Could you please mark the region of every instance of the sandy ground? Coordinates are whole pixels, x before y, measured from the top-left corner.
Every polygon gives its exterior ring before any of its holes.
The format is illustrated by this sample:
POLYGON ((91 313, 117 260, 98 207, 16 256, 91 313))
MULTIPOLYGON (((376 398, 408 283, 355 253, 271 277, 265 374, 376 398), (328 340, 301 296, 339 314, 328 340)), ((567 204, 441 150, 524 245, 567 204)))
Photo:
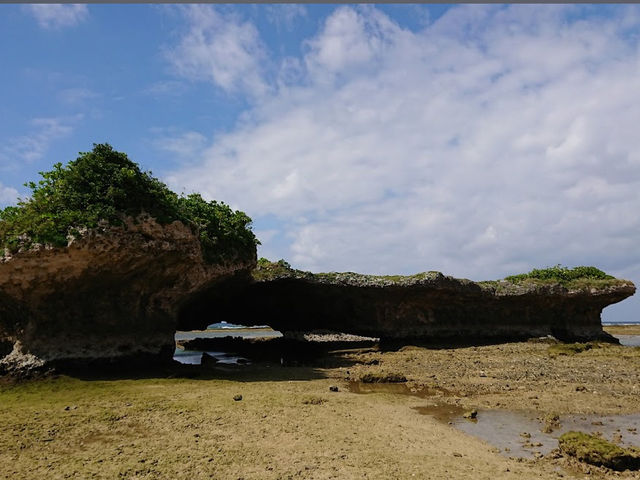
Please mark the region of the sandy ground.
POLYGON ((401 372, 411 387, 432 389, 440 400, 468 408, 527 408, 542 412, 578 412, 619 413, 640 412, 640 349, 607 346, 569 355, 557 355, 544 343, 515 343, 500 345, 451 349, 406 347, 398 351, 354 351, 337 354, 313 367, 284 367, 266 364, 182 370, 182 377, 164 374, 142 378, 83 379, 64 376, 16 384, 0 383, 0 479, 246 479, 468 479, 640 478, 637 472, 619 473, 583 466, 553 454, 537 460, 511 460, 491 446, 417 410, 426 403, 423 397, 385 393, 363 395, 349 392, 349 382, 369 373, 401 372), (339 392, 330 392, 329 386, 338 386, 339 392), (234 402, 233 395, 242 395, 242 400, 234 402))
POLYGON ((640 323, 635 325, 610 325, 603 327, 607 332, 613 335, 619 334, 628 335, 640 335, 640 323))

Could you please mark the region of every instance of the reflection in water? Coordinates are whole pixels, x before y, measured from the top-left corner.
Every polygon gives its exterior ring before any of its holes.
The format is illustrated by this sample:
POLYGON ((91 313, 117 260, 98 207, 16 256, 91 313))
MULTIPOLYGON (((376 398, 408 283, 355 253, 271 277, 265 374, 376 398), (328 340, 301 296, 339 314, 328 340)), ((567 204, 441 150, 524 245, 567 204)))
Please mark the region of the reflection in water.
POLYGON ((362 394, 381 393, 409 395, 430 400, 429 405, 413 407, 418 413, 431 416, 441 422, 449 424, 461 431, 479 438, 496 447, 506 456, 513 457, 534 458, 537 454, 545 455, 557 447, 559 436, 568 431, 575 430, 591 433, 600 432, 607 440, 612 440, 615 435, 623 445, 640 447, 640 414, 603 416, 595 415, 560 415, 560 426, 550 433, 543 433, 545 424, 535 412, 499 410, 479 410, 475 419, 471 421, 462 416, 469 410, 458 405, 454 405, 444 402, 442 396, 452 394, 446 390, 426 388, 421 390, 409 388, 406 384, 372 383, 350 382, 349 387, 350 392, 362 394))
MULTIPOLYGON (((423 415, 429 415, 444 423, 451 423, 455 419, 462 418, 462 417, 466 410, 460 406, 443 403, 441 404, 436 404, 425 406, 413 407, 414 410, 423 415)), ((477 417, 473 420, 477 421, 477 417)))
MULTIPOLYGON (((260 327, 248 328, 236 326, 229 327, 230 324, 214 324, 222 328, 213 328, 201 331, 179 331, 175 333, 175 341, 192 340, 198 338, 223 338, 229 336, 248 338, 273 338, 282 337, 281 333, 268 327, 260 327)), ((246 364, 250 362, 245 358, 223 352, 195 350, 185 350, 181 348, 176 348, 173 359, 184 364, 201 365, 202 353, 207 353, 216 359, 218 364, 236 364, 241 363, 246 364)))
POLYGON ((560 415, 560 427, 549 433, 543 433, 544 423, 532 412, 497 410, 483 410, 478 413, 477 423, 466 422, 458 416, 449 419, 457 429, 482 439, 498 448, 507 456, 525 457, 533 457, 537 452, 545 455, 556 447, 559 436, 568 431, 580 431, 590 433, 600 432, 607 440, 612 440, 614 436, 618 437, 623 445, 630 446, 640 446, 640 439, 637 432, 640 427, 640 414, 606 416, 592 415, 560 415))
POLYGON ((202 354, 206 353, 213 357, 217 360, 217 363, 224 364, 250 363, 247 359, 222 352, 206 351, 208 352, 189 350, 184 350, 176 348, 173 359, 183 364, 197 365, 201 365, 202 354))
POLYGON ((619 339, 621 345, 625 346, 634 347, 640 347, 640 335, 614 335, 615 337, 619 339))

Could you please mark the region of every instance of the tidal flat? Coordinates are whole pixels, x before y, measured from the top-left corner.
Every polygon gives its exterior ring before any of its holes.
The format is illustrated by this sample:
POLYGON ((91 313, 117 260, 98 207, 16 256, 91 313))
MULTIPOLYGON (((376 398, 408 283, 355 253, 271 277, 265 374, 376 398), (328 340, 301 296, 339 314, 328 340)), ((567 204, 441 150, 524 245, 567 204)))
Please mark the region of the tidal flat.
MULTIPOLYGON (((244 479, 397 479, 420 478, 518 479, 527 478, 639 478, 638 472, 618 472, 582 464, 551 449, 535 455, 537 431, 518 432, 514 442, 522 443, 534 456, 520 456, 458 427, 465 413, 476 409, 479 423, 503 412, 527 412, 539 428, 561 429, 563 423, 581 416, 608 440, 616 440, 604 426, 609 417, 640 414, 640 348, 595 343, 586 348, 560 348, 546 340, 459 348, 428 348, 410 345, 397 349, 368 348, 336 351, 305 365, 288 366, 260 361, 249 365, 173 366, 137 375, 126 373, 99 376, 56 376, 15 383, 5 379, 0 384, 0 479, 244 479), (405 387, 353 390, 358 381, 406 377, 405 387), (450 416, 436 414, 451 410, 450 416)), ((640 446, 640 437, 634 425, 618 425, 625 441, 640 446)))

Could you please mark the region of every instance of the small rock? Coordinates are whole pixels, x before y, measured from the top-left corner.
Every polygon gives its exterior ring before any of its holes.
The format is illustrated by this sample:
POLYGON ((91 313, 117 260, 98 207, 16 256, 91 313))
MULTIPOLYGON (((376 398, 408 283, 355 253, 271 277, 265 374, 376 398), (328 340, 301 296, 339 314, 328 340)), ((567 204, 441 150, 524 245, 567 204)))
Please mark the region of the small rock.
POLYGON ((531 438, 531 434, 527 432, 523 432, 519 434, 521 435, 520 436, 524 438, 531 438))
POLYGON ((201 365, 204 366, 215 365, 218 361, 218 359, 211 355, 205 352, 203 352, 201 358, 201 365))
POLYGON ((233 400, 236 401, 241 401, 243 398, 243 396, 239 394, 235 395, 234 394, 233 400))
POLYGON ((473 409, 463 414, 463 418, 470 419, 476 419, 478 413, 476 409, 473 409))
POLYGON ((338 392, 339 390, 338 386, 333 385, 329 387, 329 390, 332 392, 338 392))

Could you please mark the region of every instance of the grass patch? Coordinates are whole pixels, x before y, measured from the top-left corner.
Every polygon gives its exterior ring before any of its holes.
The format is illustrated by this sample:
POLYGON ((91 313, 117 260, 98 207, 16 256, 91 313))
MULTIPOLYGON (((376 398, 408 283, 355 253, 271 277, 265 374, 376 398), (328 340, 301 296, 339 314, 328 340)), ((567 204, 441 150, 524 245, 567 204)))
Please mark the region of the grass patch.
MULTIPOLYGON (((531 272, 508 276, 504 280, 512 284, 532 283, 539 285, 543 285, 560 284, 568 288, 576 289, 595 288, 603 288, 618 285, 626 282, 626 281, 618 279, 592 266, 581 266, 570 268, 560 265, 542 269, 533 269, 531 272)), ((490 286, 490 282, 483 282, 485 285, 490 286)), ((499 285, 499 281, 494 285, 499 285)))
POLYGON ((371 275, 352 272, 328 272, 314 273, 292 268, 290 264, 283 259, 273 262, 265 258, 260 258, 257 263, 257 267, 253 272, 253 278, 257 281, 267 281, 283 279, 294 279, 305 280, 317 283, 334 284, 342 284, 365 287, 404 286, 408 286, 436 280, 443 277, 442 273, 434 271, 423 272, 411 275, 371 275))
POLYGON ((304 397, 302 401, 303 404, 308 405, 321 405, 327 402, 327 399, 316 395, 309 395, 305 397, 304 397))
POLYGON ((574 457, 580 461, 597 466, 602 466, 620 471, 628 469, 633 470, 640 469, 640 450, 632 448, 624 448, 607 441, 599 437, 581 432, 570 431, 564 434, 559 438, 559 449, 565 454, 574 457))
POLYGON ((528 279, 551 280, 561 282, 569 282, 580 279, 603 280, 611 280, 616 277, 609 275, 595 267, 591 266, 581 266, 570 268, 558 264, 556 266, 543 269, 534 269, 527 273, 519 274, 506 277, 505 280, 516 282, 528 279))

